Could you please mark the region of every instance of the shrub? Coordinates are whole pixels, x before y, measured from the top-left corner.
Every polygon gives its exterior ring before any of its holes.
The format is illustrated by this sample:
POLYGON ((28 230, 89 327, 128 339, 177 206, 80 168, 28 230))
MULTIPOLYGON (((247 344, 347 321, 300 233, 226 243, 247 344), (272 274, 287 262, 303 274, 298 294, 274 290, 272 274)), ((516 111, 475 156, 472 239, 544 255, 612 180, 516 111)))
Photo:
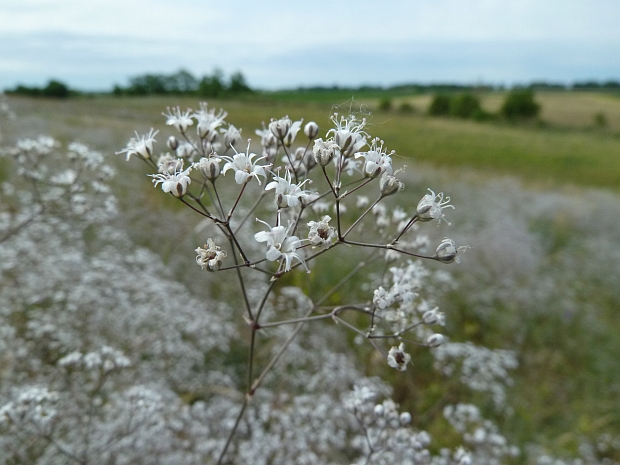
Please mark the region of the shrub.
POLYGON ((538 116, 540 109, 540 105, 534 101, 534 93, 529 89, 513 89, 507 96, 500 110, 501 115, 510 120, 521 119, 530 119, 538 116))
POLYGON ((441 94, 436 94, 433 98, 432 102, 428 109, 428 114, 432 116, 437 116, 448 115, 450 112, 450 102, 451 100, 449 96, 441 94))
POLYGON ((381 111, 390 111, 392 108, 392 102, 390 98, 384 97, 379 102, 378 109, 381 111))
POLYGON ((476 115, 482 112, 479 99, 478 97, 470 93, 463 93, 454 97, 450 100, 449 113, 452 116, 463 118, 472 118, 476 115))
POLYGON ((399 111, 402 113, 415 113, 416 111, 415 107, 410 103, 408 102, 403 102, 399 107, 399 111))

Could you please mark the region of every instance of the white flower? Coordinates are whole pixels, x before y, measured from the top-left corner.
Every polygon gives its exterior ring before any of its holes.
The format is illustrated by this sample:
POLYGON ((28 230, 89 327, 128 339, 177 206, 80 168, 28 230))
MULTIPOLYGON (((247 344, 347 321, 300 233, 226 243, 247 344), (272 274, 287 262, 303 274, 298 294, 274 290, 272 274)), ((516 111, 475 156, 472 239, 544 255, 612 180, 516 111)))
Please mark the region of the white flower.
POLYGON ((388 354, 387 360, 389 366, 395 368, 400 371, 406 371, 407 365, 411 360, 411 356, 404 351, 404 343, 400 343, 399 347, 392 347, 388 354))
POLYGON ((266 260, 273 261, 283 258, 285 265, 284 271, 290 271, 292 259, 295 258, 307 269, 304 260, 300 255, 296 253, 297 248, 302 244, 298 237, 288 235, 291 228, 294 223, 290 223, 288 227, 280 226, 272 227, 267 223, 258 219, 256 220, 270 227, 268 231, 262 231, 255 234, 255 240, 259 242, 266 242, 268 246, 266 254, 266 260))
POLYGON ((333 133, 335 142, 340 148, 342 154, 346 159, 360 150, 366 143, 366 139, 367 133, 363 131, 367 121, 364 119, 360 121, 356 120, 355 116, 350 116, 349 118, 341 117, 340 121, 338 121, 338 115, 334 114, 331 119, 336 126, 336 128, 330 130, 327 134, 333 133))
POLYGON ((152 176, 154 185, 157 186, 160 182, 162 185, 162 190, 167 193, 169 193, 176 197, 180 198, 187 192, 187 188, 191 181, 189 175, 192 171, 192 167, 190 167, 184 171, 180 171, 183 169, 183 161, 179 158, 180 164, 178 170, 173 173, 166 172, 152 176))
POLYGON ((391 293, 386 290, 381 286, 374 291, 373 298, 373 304, 378 308, 382 310, 391 305, 394 301, 394 297, 391 293))
POLYGON ((284 178, 278 176, 274 176, 274 180, 266 185, 265 190, 270 190, 275 189, 276 198, 276 202, 279 208, 294 207, 299 204, 299 200, 304 198, 311 194, 311 191, 302 190, 301 187, 307 182, 311 182, 310 178, 305 180, 300 184, 291 183, 291 173, 287 170, 284 178))
POLYGON ((220 168, 219 164, 222 160, 216 156, 211 157, 202 157, 197 164, 195 162, 192 166, 200 171, 205 177, 211 181, 215 181, 220 173, 220 168))
MULTIPOLYGON (((255 177, 260 186, 261 182, 258 176, 266 177, 265 169, 272 165, 257 165, 257 162, 265 158, 264 156, 260 157, 253 162, 253 158, 257 155, 251 152, 248 156, 244 153, 236 153, 233 157, 223 156, 221 158, 228 162, 223 167, 222 173, 225 174, 229 169, 233 169, 235 172, 235 180, 237 184, 243 184, 249 181, 251 177, 255 177)), ((247 153, 250 147, 248 142, 247 153)))
POLYGON ((320 138, 314 141, 314 145, 312 150, 316 163, 324 167, 328 165, 332 159, 340 157, 340 147, 331 139, 324 141, 320 138))
POLYGON ((208 238, 204 248, 196 248, 195 251, 197 253, 196 260, 197 264, 200 265, 203 270, 206 269, 210 271, 216 271, 221 267, 223 258, 227 256, 226 252, 220 249, 211 238, 208 238))
POLYGON ((336 232, 333 227, 329 226, 330 216, 325 215, 320 222, 311 221, 307 224, 310 228, 308 239, 313 246, 314 247, 327 245, 331 244, 336 236, 336 232))
POLYGON ((392 151, 389 155, 383 150, 383 141, 377 138, 373 139, 373 140, 369 151, 365 152, 359 152, 355 154, 355 158, 363 157, 365 159, 364 170, 365 175, 371 178, 375 178, 384 173, 392 174, 392 161, 390 156, 396 152, 392 151))
POLYGON ((136 131, 136 137, 130 139, 125 149, 121 150, 116 154, 126 153, 126 161, 130 159, 131 155, 135 155, 143 159, 150 159, 153 153, 153 142, 157 141, 153 137, 160 131, 154 131, 152 127, 147 135, 139 136, 136 131))
POLYGON ((401 191, 404 189, 404 184, 399 180, 395 176, 385 172, 380 180, 380 191, 382 196, 388 196, 401 191))
POLYGON ((229 147, 234 146, 241 141, 241 130, 235 127, 234 125, 230 124, 227 129, 220 129, 220 132, 224 135, 224 139, 223 144, 226 149, 229 147))
POLYGON ((307 123, 304 128, 304 133, 310 140, 314 139, 318 135, 319 129, 319 127, 317 123, 313 121, 312 121, 308 123, 307 123))
POLYGON ((197 120, 197 131, 200 138, 205 138, 212 142, 217 135, 216 130, 223 124, 224 120, 228 114, 221 109, 217 115, 215 113, 215 109, 207 110, 207 102, 200 102, 200 110, 191 115, 197 120))
POLYGON ((444 198, 444 193, 435 194, 429 187, 430 194, 426 194, 420 201, 418 204, 416 214, 419 221, 430 221, 434 219, 442 220, 445 216, 442 212, 442 208, 453 208, 455 207, 449 204, 450 200, 449 196, 444 198))
POLYGON ((166 173, 173 174, 177 172, 182 169, 183 165, 182 161, 168 153, 165 153, 160 156, 157 162, 158 169, 159 173, 166 173))
POLYGON ((193 125, 193 121, 190 115, 192 111, 191 109, 187 109, 183 114, 178 106, 174 108, 167 107, 168 113, 161 113, 167 117, 166 124, 174 126, 178 130, 184 134, 189 126, 193 125))

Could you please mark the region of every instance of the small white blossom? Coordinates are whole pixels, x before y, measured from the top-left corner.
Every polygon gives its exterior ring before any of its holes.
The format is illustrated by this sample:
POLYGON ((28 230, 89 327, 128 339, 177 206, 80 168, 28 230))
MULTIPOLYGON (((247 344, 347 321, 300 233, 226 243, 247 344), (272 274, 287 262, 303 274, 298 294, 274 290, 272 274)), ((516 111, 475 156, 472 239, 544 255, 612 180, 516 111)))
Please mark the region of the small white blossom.
POLYGON ((374 291, 373 300, 373 304, 378 308, 382 310, 391 305, 394 301, 394 296, 388 291, 381 286, 374 291))
POLYGON ((307 123, 304 128, 304 133, 310 140, 314 139, 318 135, 319 129, 319 127, 317 123, 313 121, 312 121, 308 123, 307 123))
POLYGON ((399 180, 395 176, 385 172, 380 180, 380 191, 382 196, 388 196, 401 191, 404 189, 404 184, 399 180))
POLYGON ((262 231, 255 234, 255 240, 259 242, 266 242, 268 247, 266 254, 266 259, 270 261, 275 261, 281 258, 284 259, 284 271, 290 271, 293 258, 297 259, 307 270, 304 260, 296 251, 302 243, 298 237, 288 235, 293 223, 290 223, 288 227, 280 226, 272 227, 267 223, 258 219, 256 220, 268 226, 269 231, 262 231))
POLYGON ((363 157, 365 161, 363 172, 366 176, 371 178, 375 178, 384 173, 392 174, 392 161, 390 155, 392 155, 396 152, 392 151, 389 155, 383 150, 383 141, 376 137, 373 141, 369 151, 365 152, 359 152, 355 154, 355 158, 363 157))
POLYGON ((159 156, 157 163, 159 173, 166 173, 173 174, 178 171, 182 169, 183 165, 182 160, 175 157, 168 153, 165 153, 159 156))
POLYGON ((402 343, 397 347, 392 347, 388 354, 387 360, 389 366, 395 368, 400 371, 406 371, 407 365, 411 360, 411 356, 404 351, 404 343, 402 343))
POLYGON ((197 254, 196 259, 197 264, 200 265, 203 270, 206 269, 210 271, 216 271, 221 267, 223 258, 227 256, 226 252, 220 249, 211 238, 208 238, 204 248, 199 247, 194 250, 197 254))
POLYGON ((157 141, 153 137, 160 131, 155 131, 151 128, 148 134, 141 136, 140 137, 136 131, 136 137, 130 139, 125 149, 121 150, 116 154, 126 153, 126 161, 130 159, 131 155, 135 155, 143 159, 150 159, 153 153, 153 143, 157 141))
POLYGON ((215 181, 220 173, 220 165, 221 159, 216 156, 209 157, 202 157, 199 162, 192 164, 193 168, 198 169, 203 175, 207 179, 211 181, 215 181))
POLYGON ((241 130, 235 127, 234 125, 230 124, 227 129, 220 129, 220 131, 223 135, 223 142, 226 149, 237 144, 241 141, 241 130))
POLYGON ((174 126, 178 130, 182 133, 185 133, 188 127, 193 125, 193 121, 190 115, 192 111, 191 109, 187 109, 183 114, 178 106, 171 109, 169 106, 167 109, 168 113, 161 113, 167 117, 166 124, 174 126))
POLYGON ((329 226, 330 216, 325 215, 320 222, 311 221, 307 224, 310 229, 308 236, 308 239, 313 246, 314 247, 330 245, 336 237, 336 232, 333 227, 329 226))
POLYGON ((331 118, 336 127, 327 132, 333 134, 335 143, 338 145, 343 156, 347 158, 358 152, 366 143, 367 132, 362 131, 366 124, 366 119, 359 121, 353 115, 347 118, 342 117, 338 121, 338 115, 334 114, 331 118))
POLYGON ((162 190, 167 193, 169 193, 178 198, 182 197, 187 191, 188 186, 191 182, 189 175, 192 170, 192 166, 183 171, 183 161, 179 159, 180 163, 180 167, 173 174, 166 172, 156 175, 152 175, 154 186, 157 186, 160 182, 162 185, 162 190))
POLYGON ((323 167, 327 166, 331 160, 340 156, 340 148, 333 140, 329 139, 324 141, 320 138, 314 141, 313 152, 314 158, 317 164, 323 167))
POLYGON ((233 157, 225 156, 220 157, 227 162, 224 166, 222 172, 224 175, 229 169, 233 169, 235 172, 235 180, 237 184, 243 184, 249 181, 251 177, 256 178, 257 182, 261 184, 259 177, 260 176, 266 177, 265 169, 272 165, 258 165, 257 163, 265 158, 264 156, 260 157, 253 162, 253 158, 257 155, 254 153, 249 153, 250 146, 248 141, 247 152, 250 154, 242 153, 236 153, 233 157))
POLYGON ((291 172, 286 170, 285 177, 282 177, 275 175, 274 180, 266 185, 265 190, 270 190, 275 189, 276 202, 279 208, 292 207, 299 205, 299 201, 304 199, 312 193, 306 190, 302 190, 301 187, 307 182, 311 182, 311 179, 305 179, 302 183, 298 184, 291 183, 291 172))
POLYGON ((435 194, 429 187, 430 194, 426 194, 419 202, 416 210, 416 214, 419 221, 430 221, 434 219, 441 221, 445 216, 442 211, 442 208, 454 208, 454 205, 449 205, 450 200, 449 196, 444 198, 444 193, 435 194))
POLYGON ((222 109, 216 114, 214 109, 207 110, 207 102, 200 102, 200 110, 191 115, 197 120, 197 130, 198 134, 201 139, 206 139, 212 142, 217 136, 217 130, 224 122, 224 120, 228 114, 224 111, 222 109))

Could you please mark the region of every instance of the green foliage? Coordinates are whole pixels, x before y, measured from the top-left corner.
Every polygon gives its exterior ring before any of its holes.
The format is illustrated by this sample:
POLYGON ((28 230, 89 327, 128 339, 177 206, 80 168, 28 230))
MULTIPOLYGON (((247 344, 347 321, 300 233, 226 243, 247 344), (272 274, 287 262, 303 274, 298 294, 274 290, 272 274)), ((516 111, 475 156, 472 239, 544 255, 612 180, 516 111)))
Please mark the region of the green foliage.
POLYGON ((415 107, 410 103, 408 102, 403 102, 399 107, 399 112, 407 114, 415 113, 416 111, 415 107))
POLYGON ((170 75, 158 74, 147 74, 134 77, 130 79, 129 86, 124 88, 115 84, 112 94, 117 96, 124 95, 138 96, 155 95, 196 95, 207 98, 214 98, 253 92, 247 84, 242 73, 238 72, 232 74, 228 86, 225 82, 222 70, 216 69, 212 75, 206 75, 200 80, 195 77, 187 70, 181 70, 170 75))
POLYGON ((57 80, 51 79, 45 87, 41 88, 35 87, 30 87, 19 85, 14 89, 10 89, 6 91, 7 94, 34 97, 59 98, 61 99, 68 98, 72 92, 67 85, 57 80))
POLYGON ((379 102, 379 103, 378 107, 379 111, 384 111, 386 112, 391 110, 392 108, 392 102, 390 98, 386 97, 383 97, 379 102))
POLYGON ((450 114, 451 100, 449 96, 444 94, 436 94, 433 98, 432 102, 428 109, 428 114, 432 116, 445 116, 450 114))
POLYGON ((594 123, 596 127, 602 128, 606 127, 608 123, 607 120, 605 113, 601 112, 597 112, 594 116, 594 123))
POLYGON ((478 97, 471 93, 461 93, 451 98, 450 101, 449 114, 452 116, 465 119, 474 117, 474 115, 479 114, 481 111, 480 101, 478 97))
POLYGON ((525 119, 531 119, 538 116, 541 106, 534 101, 534 94, 531 89, 513 89, 507 96, 500 110, 501 115, 510 120, 525 119))

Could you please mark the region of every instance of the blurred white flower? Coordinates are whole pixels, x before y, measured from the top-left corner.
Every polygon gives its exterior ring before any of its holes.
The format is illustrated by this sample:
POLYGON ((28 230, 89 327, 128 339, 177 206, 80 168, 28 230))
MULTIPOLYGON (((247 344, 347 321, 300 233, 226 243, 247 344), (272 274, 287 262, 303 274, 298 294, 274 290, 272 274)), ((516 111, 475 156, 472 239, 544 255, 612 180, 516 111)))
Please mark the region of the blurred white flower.
POLYGON ((192 111, 191 109, 187 109, 183 114, 178 106, 173 108, 167 107, 168 113, 162 113, 167 119, 165 124, 174 126, 178 130, 182 133, 185 133, 188 127, 193 125, 193 121, 190 115, 192 111))
POLYGON ((135 131, 136 137, 130 139, 126 147, 122 150, 115 153, 119 154, 126 153, 126 161, 130 159, 131 155, 135 155, 143 159, 151 159, 153 152, 153 142, 157 142, 153 137, 160 131, 154 131, 152 127, 147 135, 140 136, 135 131))
POLYGON ((388 353, 387 361, 389 366, 395 368, 400 371, 406 371, 407 365, 411 360, 411 356, 403 350, 405 349, 404 343, 402 343, 397 347, 392 347, 388 353))
POLYGON ((200 110, 191 115, 197 120, 197 131, 200 138, 204 138, 212 142, 218 136, 216 131, 224 122, 224 120, 228 114, 221 109, 216 115, 215 109, 207 110, 207 102, 200 102, 200 110))

